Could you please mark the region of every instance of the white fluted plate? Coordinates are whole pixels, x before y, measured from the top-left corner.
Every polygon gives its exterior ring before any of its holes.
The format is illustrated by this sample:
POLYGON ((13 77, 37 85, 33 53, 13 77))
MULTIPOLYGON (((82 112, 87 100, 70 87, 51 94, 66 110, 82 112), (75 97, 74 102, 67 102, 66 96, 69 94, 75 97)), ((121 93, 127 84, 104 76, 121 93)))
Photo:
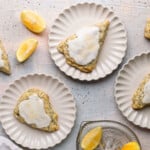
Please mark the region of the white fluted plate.
POLYGON ((68 88, 61 82, 57 79, 51 76, 49 76, 42 74, 35 74, 31 75, 28 75, 17 80, 12 84, 11 84, 5 92, 0 102, 0 120, 5 131, 10 137, 13 140, 18 144, 33 149, 39 149, 51 147, 59 143, 64 139, 65 139, 70 132, 74 124, 76 111, 75 102, 68 88), (17 103, 17 99, 21 96, 21 94, 30 88, 34 88, 34 87, 42 90, 48 94, 51 100, 50 101, 55 111, 57 112, 58 116, 58 121, 60 129, 58 131, 50 133, 37 130, 19 122, 13 115, 13 111, 17 103))
POLYGON ((96 80, 102 78, 111 73, 113 73, 111 72, 117 68, 117 67, 121 62, 125 54, 125 52, 127 48, 127 41, 126 32, 124 27, 120 20, 112 11, 105 7, 99 4, 91 3, 82 3, 70 7, 70 8, 64 10, 58 17, 54 22, 52 26, 51 31, 49 35, 49 51, 51 55, 51 56, 55 63, 59 68, 59 69, 67 75, 75 79, 90 81, 91 80, 96 80), (106 19, 107 19, 110 21, 110 26, 103 46, 99 56, 97 65, 95 69, 90 73, 85 73, 67 64, 64 55, 58 52, 57 47, 58 43, 74 33, 81 28, 85 26, 92 25, 93 25, 106 19))
POLYGON ((3 150, 23 150, 23 149, 14 144, 14 143, 5 137, 4 136, 0 136, 0 149, 3 150))
POLYGON ((149 73, 150 73, 150 53, 143 53, 143 54, 136 56, 132 59, 126 64, 123 67, 120 71, 116 79, 115 91, 115 95, 116 101, 120 110, 125 117, 134 124, 144 128, 149 128, 150 130, 150 107, 144 108, 140 110, 133 110, 131 106, 132 104, 132 98, 133 94, 138 87, 141 82, 145 76, 146 75, 149 73))

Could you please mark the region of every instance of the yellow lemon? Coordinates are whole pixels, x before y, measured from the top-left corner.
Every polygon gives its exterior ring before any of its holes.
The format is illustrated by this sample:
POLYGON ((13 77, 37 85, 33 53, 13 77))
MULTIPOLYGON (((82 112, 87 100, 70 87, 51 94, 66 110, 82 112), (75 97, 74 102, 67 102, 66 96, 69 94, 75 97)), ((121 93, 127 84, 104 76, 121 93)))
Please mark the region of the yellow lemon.
POLYGON ((31 38, 29 39, 28 39, 22 42, 17 51, 16 50, 16 55, 17 59, 19 62, 23 62, 29 58, 33 53, 37 47, 38 43, 39 42, 35 39, 31 38))
POLYGON ((125 144, 122 148, 121 150, 140 150, 140 147, 138 143, 136 142, 130 142, 126 144, 125 144))
POLYGON ((29 10, 25 10, 21 12, 21 20, 24 25, 30 30, 33 32, 37 33, 41 33, 46 28, 46 24, 43 18, 36 13, 36 12, 29 10))
POLYGON ((97 127, 95 128, 90 130, 83 138, 81 142, 81 148, 84 150, 92 150, 96 148, 99 144, 101 140, 102 136, 102 128, 101 127, 97 127))

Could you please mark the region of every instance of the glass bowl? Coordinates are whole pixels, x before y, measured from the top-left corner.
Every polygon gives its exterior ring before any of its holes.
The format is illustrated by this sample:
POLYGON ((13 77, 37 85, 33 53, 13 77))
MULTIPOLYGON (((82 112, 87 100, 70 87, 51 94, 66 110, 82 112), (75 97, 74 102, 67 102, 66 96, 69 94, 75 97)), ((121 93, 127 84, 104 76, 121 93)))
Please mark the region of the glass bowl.
POLYGON ((141 147, 140 143, 135 133, 128 127, 120 123, 115 121, 106 120, 102 120, 100 121, 85 121, 81 123, 80 129, 77 137, 76 144, 77 150, 82 150, 80 145, 83 138, 88 131, 96 127, 101 126, 102 128, 103 133, 102 134, 102 139, 101 144, 95 149, 98 150, 121 150, 121 147, 125 144, 132 141, 135 141, 139 143, 141 149, 141 147))

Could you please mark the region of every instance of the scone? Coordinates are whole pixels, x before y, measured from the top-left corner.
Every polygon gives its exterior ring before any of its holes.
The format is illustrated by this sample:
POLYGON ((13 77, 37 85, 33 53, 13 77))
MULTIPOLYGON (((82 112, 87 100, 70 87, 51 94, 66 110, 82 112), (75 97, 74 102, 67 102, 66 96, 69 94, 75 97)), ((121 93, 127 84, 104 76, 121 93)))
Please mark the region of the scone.
POLYGON ((146 26, 145 27, 144 34, 145 38, 150 39, 150 19, 147 19, 146 26))
POLYGON ((58 120, 58 116, 55 111, 54 111, 50 102, 49 96, 44 92, 38 89, 34 88, 32 88, 23 93, 20 98, 19 98, 16 106, 14 110, 14 116, 21 122, 26 124, 31 127, 44 131, 51 132, 55 131, 59 129, 58 120))
POLYGON ((64 54, 66 61, 68 64, 83 72, 89 73, 87 72, 92 72, 93 70, 96 66, 98 59, 99 53, 102 48, 107 32, 110 22, 107 20, 105 20, 105 21, 95 25, 91 26, 85 27, 81 29, 76 33, 72 35, 63 41, 61 41, 57 47, 58 51, 63 54, 64 54))
POLYGON ((146 75, 135 92, 132 98, 132 108, 135 109, 141 109, 146 106, 150 105, 150 74, 146 75))
POLYGON ((6 73, 6 74, 10 74, 11 72, 10 64, 8 58, 8 56, 2 43, 2 41, 0 41, 0 71, 6 73))

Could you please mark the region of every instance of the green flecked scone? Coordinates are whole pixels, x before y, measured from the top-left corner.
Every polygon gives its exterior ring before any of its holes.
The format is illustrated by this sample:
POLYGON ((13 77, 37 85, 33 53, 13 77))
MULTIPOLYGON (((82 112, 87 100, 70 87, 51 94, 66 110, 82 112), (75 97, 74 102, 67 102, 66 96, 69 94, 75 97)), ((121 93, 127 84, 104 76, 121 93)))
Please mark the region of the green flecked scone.
MULTIPOLYGON (((93 70, 96 66, 98 60, 98 56, 89 63, 85 65, 82 65, 76 62, 74 58, 70 56, 68 49, 68 42, 75 39, 76 37, 77 39, 77 35, 75 34, 74 34, 70 36, 66 39, 62 41, 58 44, 57 49, 59 52, 63 54, 66 60, 66 63, 75 68, 80 70, 81 71, 87 73, 92 72, 93 70)), ((99 23, 95 25, 92 25, 98 27, 99 29, 100 36, 99 39, 99 44, 101 48, 105 40, 105 38, 110 24, 111 23, 107 20, 104 21, 99 23)), ((100 47, 99 52, 101 49, 100 47)))
POLYGON ((1 65, 0 67, 0 71, 6 73, 4 74, 9 74, 7 75, 11 74, 11 69, 10 64, 8 58, 8 56, 4 47, 2 41, 0 41, 0 51, 1 55, 0 58, 1 56, 0 61, 4 62, 3 63, 2 67, 1 65))
POLYGON ((58 120, 58 116, 56 112, 54 111, 50 102, 49 97, 46 93, 38 89, 34 88, 33 88, 31 89, 30 89, 23 93, 18 100, 17 104, 14 110, 14 116, 21 122, 28 125, 29 126, 33 128, 34 128, 44 131, 51 132, 55 131, 59 129, 58 120), (24 101, 27 100, 29 100, 29 96, 34 95, 32 94, 37 94, 39 98, 43 100, 44 108, 46 114, 51 118, 51 122, 50 123, 47 127, 39 128, 34 124, 28 124, 25 120, 20 114, 19 109, 19 104, 24 101))

